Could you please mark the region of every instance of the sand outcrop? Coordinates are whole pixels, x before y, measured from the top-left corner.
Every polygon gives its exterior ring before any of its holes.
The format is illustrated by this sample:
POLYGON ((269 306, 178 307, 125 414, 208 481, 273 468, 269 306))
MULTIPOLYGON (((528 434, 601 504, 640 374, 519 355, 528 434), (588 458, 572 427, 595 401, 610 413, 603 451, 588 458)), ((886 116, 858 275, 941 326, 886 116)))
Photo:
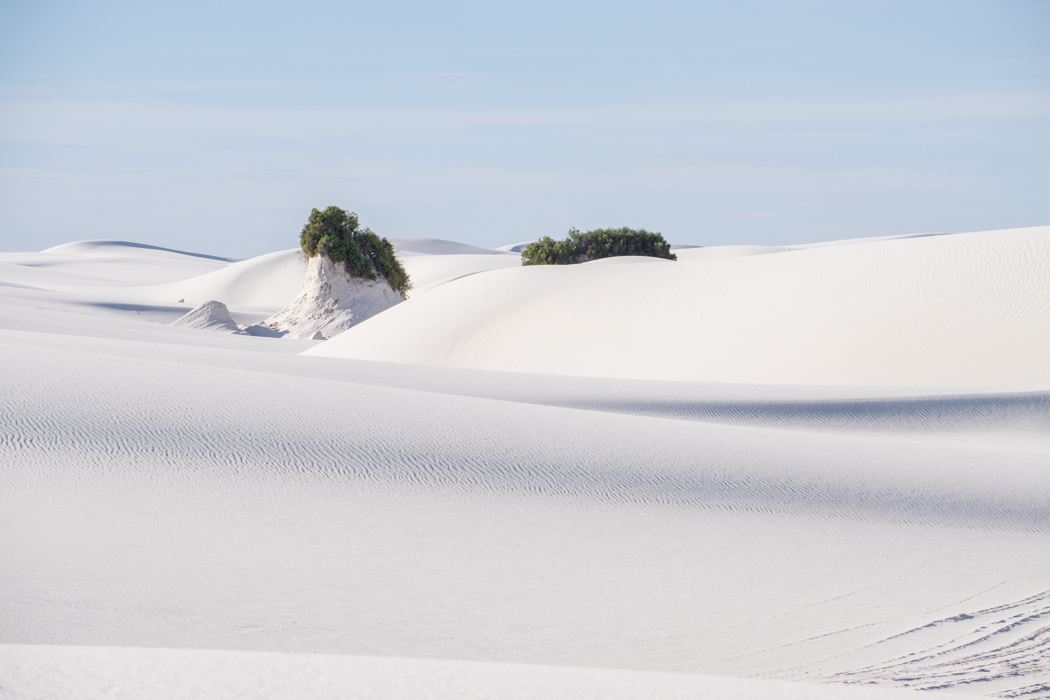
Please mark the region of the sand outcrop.
POLYGON ((281 332, 291 338, 323 340, 331 337, 405 300, 405 295, 392 289, 389 283, 380 275, 375 281, 349 275, 343 263, 334 263, 325 255, 319 254, 308 258, 307 272, 301 292, 291 304, 267 319, 261 324, 276 332, 281 332))
POLYGON ((228 333, 238 333, 243 332, 232 318, 226 305, 216 300, 210 300, 202 303, 186 314, 175 321, 171 325, 177 327, 228 333))

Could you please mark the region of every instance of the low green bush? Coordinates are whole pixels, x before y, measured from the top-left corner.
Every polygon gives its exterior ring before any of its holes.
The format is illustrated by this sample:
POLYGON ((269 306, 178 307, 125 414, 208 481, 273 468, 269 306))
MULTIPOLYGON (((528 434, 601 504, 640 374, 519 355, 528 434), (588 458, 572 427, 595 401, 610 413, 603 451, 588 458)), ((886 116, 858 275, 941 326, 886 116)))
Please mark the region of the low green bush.
POLYGON ((574 228, 569 231, 568 238, 561 240, 545 237, 527 246, 521 253, 523 265, 574 264, 596 259, 620 256, 645 256, 676 260, 676 256, 670 252, 670 247, 661 234, 640 229, 636 230, 625 227, 617 229, 598 229, 582 233, 574 228))
POLYGON ((347 270, 353 276, 374 280, 381 274, 395 291, 404 293, 410 290, 412 285, 408 274, 396 256, 393 247, 386 238, 381 238, 369 229, 360 227, 357 215, 353 212, 349 213, 335 206, 330 206, 323 210, 313 209, 300 235, 300 244, 306 255, 312 257, 320 253, 325 255, 334 263, 344 262, 347 270))

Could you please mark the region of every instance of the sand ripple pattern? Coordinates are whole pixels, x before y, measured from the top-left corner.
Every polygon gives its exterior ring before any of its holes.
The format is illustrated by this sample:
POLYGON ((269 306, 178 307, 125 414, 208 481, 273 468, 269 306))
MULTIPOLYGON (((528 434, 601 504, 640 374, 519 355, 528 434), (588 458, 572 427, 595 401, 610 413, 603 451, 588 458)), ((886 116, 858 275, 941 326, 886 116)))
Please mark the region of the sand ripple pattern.
POLYGON ((1043 420, 1047 406, 1046 394, 994 397, 983 403, 970 398, 866 403, 849 412, 844 404, 699 404, 627 405, 604 399, 589 411, 306 378, 246 372, 10 346, 3 349, 7 388, 0 412, 0 455, 10 468, 9 479, 49 472, 91 480, 125 473, 192 480, 222 474, 250 474, 261 479, 361 479, 392 484, 524 494, 533 496, 768 512, 803 512, 835 517, 1043 531, 1050 525, 1050 471, 1044 451, 973 447, 852 434, 831 434, 783 430, 790 426, 895 424, 903 415, 927 414, 930 421, 957 425, 993 414, 1005 425, 1043 420), (633 408, 641 414, 700 418, 701 422, 617 414, 633 408), (761 428, 711 424, 732 421, 763 424, 761 428), (49 351, 63 354, 46 363, 37 360, 49 351))

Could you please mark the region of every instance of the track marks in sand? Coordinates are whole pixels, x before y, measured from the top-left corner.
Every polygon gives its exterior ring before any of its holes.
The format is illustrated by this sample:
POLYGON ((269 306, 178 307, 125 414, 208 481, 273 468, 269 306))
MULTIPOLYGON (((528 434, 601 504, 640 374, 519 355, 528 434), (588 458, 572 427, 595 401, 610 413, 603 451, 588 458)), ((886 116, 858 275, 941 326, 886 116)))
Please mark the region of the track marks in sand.
POLYGON ((863 651, 869 655, 888 650, 890 655, 885 661, 821 677, 826 682, 876 684, 923 690, 949 690, 987 694, 1005 698, 1050 698, 1050 589, 1019 600, 946 617, 868 645, 863 651))

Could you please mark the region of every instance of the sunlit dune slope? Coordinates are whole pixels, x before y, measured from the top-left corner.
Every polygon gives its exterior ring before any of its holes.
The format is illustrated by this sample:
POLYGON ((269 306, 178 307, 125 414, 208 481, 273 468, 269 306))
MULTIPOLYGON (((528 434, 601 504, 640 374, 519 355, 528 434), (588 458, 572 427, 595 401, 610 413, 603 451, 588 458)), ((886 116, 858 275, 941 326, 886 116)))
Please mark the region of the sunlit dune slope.
POLYGON ((726 258, 683 260, 672 264, 551 266, 501 270, 452 282, 399 306, 308 352, 320 356, 543 373, 633 378, 780 384, 942 386, 1026 386, 1050 381, 1050 227, 870 241, 726 258))
POLYGON ((300 291, 306 271, 305 257, 297 248, 259 256, 238 262, 201 276, 169 284, 142 288, 138 292, 138 298, 151 302, 170 301, 182 298, 189 304, 196 304, 209 300, 217 300, 229 305, 280 307, 290 302, 300 291))
MULTIPOLYGON (((486 700, 496 697, 511 700, 540 697, 555 700, 602 697, 609 700, 657 697, 667 699, 728 698, 743 700, 915 700, 914 692, 893 689, 829 686, 715 676, 500 663, 324 654, 292 654, 196 649, 164 649, 26 645, 0 647, 0 667, 8 687, 20 697, 25 690, 37 696, 108 700, 143 690, 140 678, 150 678, 150 691, 176 698, 207 697, 233 697, 343 699, 349 697, 391 700, 486 700), (128 683, 131 676, 140 683, 128 683)), ((964 696, 941 694, 941 700, 964 696)))
POLYGON ((190 253, 125 241, 90 240, 63 244, 40 252, 0 253, 0 284, 28 286, 36 289, 63 290, 76 287, 120 287, 166 283, 198 276, 217 270, 230 264, 230 259, 195 253, 190 253))

